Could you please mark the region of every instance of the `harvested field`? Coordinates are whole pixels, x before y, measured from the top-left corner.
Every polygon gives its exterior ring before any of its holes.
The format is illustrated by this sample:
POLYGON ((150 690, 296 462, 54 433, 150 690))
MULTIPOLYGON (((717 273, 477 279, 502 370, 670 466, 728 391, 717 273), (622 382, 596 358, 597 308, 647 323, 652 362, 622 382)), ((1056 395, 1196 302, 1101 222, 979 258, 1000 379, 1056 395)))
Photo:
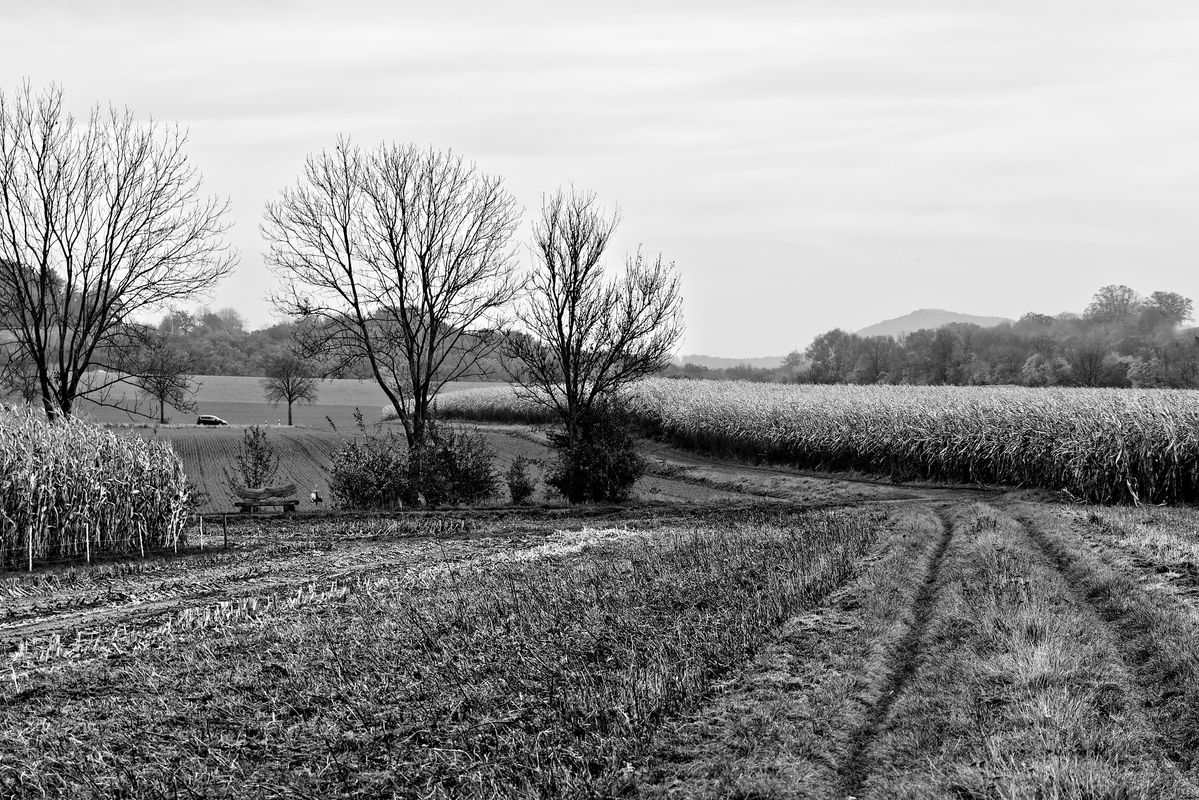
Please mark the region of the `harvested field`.
POLYGON ((245 796, 510 796, 530 793, 572 797, 598 789, 634 754, 638 743, 664 719, 694 703, 714 679, 737 667, 761 639, 793 614, 810 607, 848 579, 861 556, 877 544, 878 526, 874 512, 765 513, 712 524, 542 530, 538 541, 519 543, 491 537, 426 540, 399 562, 217 603, 164 609, 133 627, 110 620, 83 635, 25 639, 13 651, 13 676, 0 705, 0 724, 9 734, 0 753, 0 785, 17 794, 87 792, 133 794, 150 785, 157 791, 245 796), (66 701, 71 712, 52 715, 66 701))
MULTIPOLYGON (((168 409, 169 422, 175 425, 188 425, 194 422, 197 414, 212 414, 223 418, 233 425, 285 424, 287 417, 285 405, 273 405, 265 401, 261 378, 241 376, 215 376, 202 375, 194 377, 199 386, 194 398, 198 407, 194 413, 168 409)), ((352 433, 355 425, 354 412, 360 410, 367 424, 374 424, 386 416, 387 398, 372 380, 332 379, 318 383, 316 402, 296 404, 293 408, 294 425, 320 430, 329 430, 329 419, 344 433, 352 433)), ((101 424, 154 424, 155 420, 133 416, 118 410, 82 400, 79 414, 101 424)), ((487 387, 494 384, 467 381, 449 383, 441 390, 447 394, 460 391, 487 387)), ((150 411, 143 398, 140 408, 150 411)))
POLYGON ((744 496, 738 505, 681 503, 614 508, 444 512, 322 521, 309 517, 243 521, 230 551, 9 577, 0 582, 0 642, 11 662, 0 711, 0 785, 16 796, 87 791, 157 798, 161 791, 226 796, 951 798, 970 797, 1197 798, 1199 717, 1199 618, 1183 564, 1195 537, 1186 510, 1075 509, 1008 496, 924 489, 909 498, 841 499, 839 508, 807 510, 784 499, 744 496), (81 747, 92 756, 85 765, 71 756, 81 747))

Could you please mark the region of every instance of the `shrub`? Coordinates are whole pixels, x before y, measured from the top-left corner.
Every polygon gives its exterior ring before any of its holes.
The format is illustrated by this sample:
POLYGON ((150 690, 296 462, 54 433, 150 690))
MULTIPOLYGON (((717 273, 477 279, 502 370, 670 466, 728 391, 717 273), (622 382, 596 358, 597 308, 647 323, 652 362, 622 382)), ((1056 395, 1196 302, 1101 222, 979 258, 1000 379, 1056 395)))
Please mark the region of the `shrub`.
MULTIPOLYGON (((266 431, 261 426, 252 426, 244 432, 241 448, 235 459, 236 469, 243 486, 250 488, 261 488, 270 485, 277 474, 279 466, 279 458, 273 446, 268 440, 266 431)), ((237 485, 237 477, 229 477, 230 485, 237 485)))
POLYGON ((573 442, 566 432, 550 433, 550 444, 557 452, 557 458, 546 479, 547 484, 555 489, 571 502, 600 501, 623 501, 628 499, 635 481, 644 473, 645 463, 637 451, 635 439, 630 431, 630 419, 621 407, 608 403, 580 425, 578 438, 573 442))
POLYGON ((418 488, 426 503, 433 506, 479 502, 497 494, 499 484, 492 467, 496 455, 481 434, 467 432, 451 427, 445 429, 431 424, 428 429, 426 443, 409 455, 409 478, 418 488))
POLYGON ((523 456, 519 456, 510 463, 506 476, 506 481, 511 500, 514 505, 524 504, 532 495, 536 486, 535 478, 529 474, 529 468, 532 462, 523 456))
POLYGON ((478 502, 496 494, 499 484, 491 466, 496 456, 481 435, 430 424, 425 445, 409 451, 403 438, 389 431, 368 432, 360 423, 361 436, 350 441, 335 455, 330 470, 330 491, 336 504, 341 508, 388 510, 424 502, 432 506, 478 502))
POLYGON ((350 440, 334 457, 329 470, 329 487, 334 504, 342 509, 387 510, 401 508, 405 501, 412 502, 406 450, 404 441, 391 432, 384 434, 376 432, 350 440))

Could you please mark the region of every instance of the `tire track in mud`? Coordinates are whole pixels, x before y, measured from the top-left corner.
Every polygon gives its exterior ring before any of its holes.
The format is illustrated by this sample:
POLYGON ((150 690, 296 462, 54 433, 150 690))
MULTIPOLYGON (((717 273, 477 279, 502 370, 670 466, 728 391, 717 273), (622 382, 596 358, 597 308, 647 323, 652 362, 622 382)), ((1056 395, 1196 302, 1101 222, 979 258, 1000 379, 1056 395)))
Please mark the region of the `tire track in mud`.
MULTIPOLYGON (((1192 614, 1195 607, 1167 590, 1148 593, 1112 546, 1099 544, 1076 531, 1070 531, 1081 551, 1071 554, 1068 545, 1045 531, 1031 513, 1008 509, 1035 547, 1059 573, 1072 596, 1082 605, 1090 608, 1113 632, 1118 654, 1132 680, 1130 692, 1157 734, 1160 746, 1171 764, 1190 781, 1199 797, 1199 708, 1199 668, 1194 657, 1165 652, 1149 628, 1170 614, 1168 609, 1145 609, 1143 604, 1166 594, 1183 610, 1192 614), (1121 579, 1130 582, 1120 587, 1121 579)), ((1177 642, 1179 630, 1172 629, 1177 642)))
POLYGON ((931 614, 948 549, 953 540, 954 527, 944 506, 929 506, 942 525, 941 537, 927 565, 921 588, 912 605, 912 621, 907 631, 887 658, 892 665, 885 678, 878 700, 870 709, 863 724, 851 739, 846 760, 839 770, 841 790, 846 797, 859 797, 872 768, 870 750, 886 724, 893 706, 913 677, 922 660, 921 651, 931 618, 931 614))

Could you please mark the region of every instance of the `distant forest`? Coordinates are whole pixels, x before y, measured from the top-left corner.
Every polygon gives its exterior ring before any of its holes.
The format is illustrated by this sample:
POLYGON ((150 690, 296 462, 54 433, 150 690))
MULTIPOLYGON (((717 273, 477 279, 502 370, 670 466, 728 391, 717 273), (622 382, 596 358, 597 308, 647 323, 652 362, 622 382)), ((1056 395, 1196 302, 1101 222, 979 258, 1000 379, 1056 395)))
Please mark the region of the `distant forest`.
MULTIPOLYGON (((261 376, 265 374, 269 364, 293 351, 297 323, 282 322, 257 330, 247 330, 243 317, 231 307, 214 310, 205 308, 194 311, 177 310, 167 313, 156 325, 165 346, 172 352, 178 354, 188 373, 196 375, 261 376)), ((317 362, 307 362, 307 373, 323 377, 360 378, 367 379, 372 377, 365 363, 334 370, 328 365, 317 362)), ((481 358, 479 375, 471 375, 473 380, 507 380, 509 375, 498 362, 498 358, 481 358)))
POLYGON ((1025 314, 1018 321, 987 328, 959 323, 915 331, 898 338, 887 336, 862 337, 837 328, 820 335, 803 351, 792 351, 778 370, 743 367, 716 370, 690 364, 670 368, 666 374, 671 377, 712 378, 821 383, 952 385, 1014 384, 1031 386, 1140 387, 1199 388, 1199 329, 1182 327, 1192 318, 1193 301, 1174 292, 1154 292, 1145 298, 1123 284, 1101 287, 1083 313, 1025 314))
MULTIPOLYGON (((1199 388, 1199 329, 1184 326, 1192 317, 1193 301, 1174 292, 1154 292, 1145 298, 1124 285, 1103 286, 1083 312, 1051 315, 1029 312, 1015 322, 986 328, 961 322, 898 336, 860 336, 836 328, 820 335, 804 350, 790 352, 779 369, 739 366, 721 369, 689 364, 671 366, 663 374, 668 377, 736 379, 773 382, 922 384, 1129 387, 1199 388)), ((296 324, 286 322, 250 332, 236 310, 198 310, 168 313, 157 326, 172 347, 186 355, 192 374, 259 376, 269 361, 288 352, 296 324)), ((508 375, 497 362, 488 377, 503 380, 508 375)), ((343 373, 341 377, 369 377, 364 370, 343 373)))
POLYGON ((288 321, 258 330, 248 331, 240 314, 235 309, 225 308, 219 310, 203 309, 193 312, 178 310, 168 313, 157 326, 169 347, 184 356, 190 373, 201 375, 261 376, 270 360, 288 353, 296 326, 288 321))

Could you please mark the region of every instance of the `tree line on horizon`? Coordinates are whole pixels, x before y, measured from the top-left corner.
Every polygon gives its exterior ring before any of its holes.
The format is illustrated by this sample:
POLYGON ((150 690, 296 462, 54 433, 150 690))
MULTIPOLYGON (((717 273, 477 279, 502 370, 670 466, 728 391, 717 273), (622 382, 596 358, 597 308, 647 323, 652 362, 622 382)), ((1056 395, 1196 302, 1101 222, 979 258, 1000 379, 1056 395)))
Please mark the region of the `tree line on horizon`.
POLYGON ((1083 313, 1064 313, 1053 316, 1030 311, 1016 321, 986 328, 973 323, 956 323, 914 331, 902 336, 862 336, 837 328, 818 335, 804 350, 791 351, 778 369, 766 369, 740 366, 719 370, 688 364, 669 368, 665 374, 671 377, 836 384, 995 385, 1164 388, 1199 388, 1199 329, 1183 327, 1192 318, 1193 300, 1174 292, 1156 291, 1145 297, 1123 284, 1100 287, 1083 313))

